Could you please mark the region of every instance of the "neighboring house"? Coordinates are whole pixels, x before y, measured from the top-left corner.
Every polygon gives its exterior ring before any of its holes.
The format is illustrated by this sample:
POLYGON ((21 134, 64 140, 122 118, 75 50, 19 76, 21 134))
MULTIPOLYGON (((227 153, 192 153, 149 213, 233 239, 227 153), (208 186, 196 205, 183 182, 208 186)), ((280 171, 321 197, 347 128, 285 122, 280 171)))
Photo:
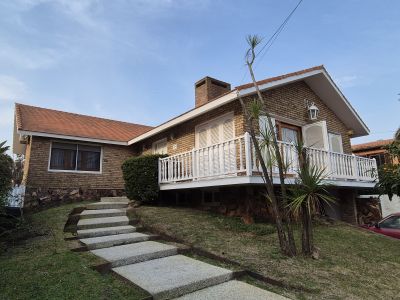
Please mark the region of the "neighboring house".
MULTIPOLYGON (((376 160, 378 167, 388 163, 399 164, 398 160, 390 155, 385 148, 387 146, 393 142, 393 139, 388 139, 384 140, 379 140, 371 142, 361 144, 353 145, 352 148, 354 154, 360 156, 368 158, 372 158, 376 160)), ((366 199, 372 201, 371 199, 379 199, 382 215, 383 218, 391 214, 400 212, 400 197, 394 195, 391 201, 387 195, 369 195, 367 194, 360 197, 362 199, 366 199)))
POLYGON ((398 161, 393 159, 385 148, 395 140, 391 139, 387 139, 385 140, 379 140, 371 142, 354 145, 352 147, 352 151, 355 155, 373 159, 375 159, 378 167, 384 164, 393 162, 394 163, 398 163, 398 161))
MULTIPOLYGON (((32 107, 32 120, 43 128, 24 128, 23 105, 16 105, 16 141, 28 141, 26 171, 26 183, 28 191, 33 181, 35 188, 53 189, 52 184, 60 180, 64 182, 62 188, 101 189, 122 190, 120 167, 123 160, 130 155, 154 153, 166 153, 168 157, 159 161, 159 183, 164 198, 174 197, 179 201, 209 206, 231 215, 242 209, 240 202, 254 198, 253 204, 261 215, 265 215, 265 201, 257 198, 256 190, 262 188, 263 181, 260 175, 258 163, 254 156, 251 139, 245 128, 244 117, 238 98, 239 92, 248 106, 252 100, 256 91, 251 83, 231 89, 230 84, 208 77, 195 83, 195 108, 154 128, 111 121, 116 127, 111 130, 108 126, 92 128, 91 124, 96 120, 108 121, 101 119, 74 115, 77 119, 85 118, 85 126, 91 131, 73 131, 74 123, 67 122, 53 128, 51 133, 44 130, 49 123, 41 111, 55 112, 32 107), (83 144, 82 136, 102 153, 96 156, 92 147, 90 155, 102 164, 96 171, 84 174, 76 166, 74 170, 60 170, 73 167, 65 163, 67 153, 78 153, 76 160, 79 167, 79 145, 75 151, 59 144, 61 140, 83 144), (107 134, 119 134, 118 124, 125 124, 125 135, 116 137, 107 134), (34 161, 49 165, 36 171, 34 161), (111 162, 113 150, 119 154, 119 159, 111 162), (55 159, 51 158, 54 145, 61 149, 55 151, 55 159), (53 159, 59 171, 53 172, 52 167, 53 159), (35 153, 29 149, 39 149, 35 153)), ((369 130, 332 80, 323 66, 308 69, 259 81, 259 85, 276 128, 276 132, 285 160, 290 164, 287 182, 292 183, 295 178, 298 164, 294 146, 295 140, 303 140, 308 149, 309 156, 312 163, 325 168, 328 182, 336 185, 331 191, 340 200, 334 207, 326 208, 326 212, 333 217, 356 223, 356 211, 355 200, 358 189, 372 188, 374 184, 373 171, 376 167, 376 160, 352 156, 350 138, 367 135, 369 130)), ((261 129, 265 128, 265 117, 260 117, 261 129)), ((61 121, 52 117, 56 125, 61 121)), ((278 177, 273 180, 278 183, 278 177)))

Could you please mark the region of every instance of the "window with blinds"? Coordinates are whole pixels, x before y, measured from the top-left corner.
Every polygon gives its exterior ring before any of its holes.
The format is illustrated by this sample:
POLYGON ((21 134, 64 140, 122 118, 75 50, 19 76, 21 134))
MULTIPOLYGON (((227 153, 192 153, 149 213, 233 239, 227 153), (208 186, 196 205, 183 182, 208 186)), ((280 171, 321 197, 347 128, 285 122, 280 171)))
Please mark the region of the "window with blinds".
POLYGON ((49 168, 50 170, 67 171, 79 171, 100 172, 101 168, 101 146, 96 146, 81 144, 66 143, 62 143, 54 142, 51 146, 49 168))
POLYGON ((224 116, 201 125, 196 128, 196 148, 202 148, 220 143, 234 138, 235 136, 234 129, 234 125, 233 114, 229 114, 224 116))

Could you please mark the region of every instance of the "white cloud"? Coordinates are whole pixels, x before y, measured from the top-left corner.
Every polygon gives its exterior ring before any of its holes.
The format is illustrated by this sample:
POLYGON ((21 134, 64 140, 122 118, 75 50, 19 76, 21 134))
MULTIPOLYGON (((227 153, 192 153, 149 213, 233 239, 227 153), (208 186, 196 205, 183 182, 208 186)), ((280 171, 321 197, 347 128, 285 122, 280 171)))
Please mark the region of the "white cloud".
POLYGON ((15 48, 5 44, 1 44, 0 55, 0 60, 4 66, 5 65, 9 64, 13 66, 17 66, 21 68, 34 70, 37 69, 43 69, 48 68, 56 64, 60 60, 63 55, 61 52, 57 52, 56 50, 48 48, 29 49, 15 48))
POLYGON ((25 83, 21 81, 14 77, 6 75, 0 75, 0 99, 1 103, 4 102, 16 101, 22 98, 26 95, 27 89, 25 83))

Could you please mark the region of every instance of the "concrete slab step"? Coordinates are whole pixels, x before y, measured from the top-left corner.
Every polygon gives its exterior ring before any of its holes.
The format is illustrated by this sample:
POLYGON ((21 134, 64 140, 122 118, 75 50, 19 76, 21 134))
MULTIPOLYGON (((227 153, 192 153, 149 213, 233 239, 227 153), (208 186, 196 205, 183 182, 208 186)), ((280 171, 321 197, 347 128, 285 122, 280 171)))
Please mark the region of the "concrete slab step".
POLYGON ((85 229, 102 228, 107 227, 113 227, 118 226, 129 225, 129 220, 127 216, 119 216, 115 217, 105 217, 101 218, 83 219, 79 220, 77 224, 77 228, 78 230, 85 229))
POLYGON ((80 215, 80 219, 85 219, 96 218, 105 217, 122 216, 126 216, 126 209, 124 208, 120 208, 122 209, 104 209, 88 210, 84 210, 80 215))
POLYGON ((141 242, 119 246, 114 246, 114 247, 92 250, 91 252, 100 257, 110 262, 112 267, 117 267, 136 263, 169 256, 178 254, 178 248, 174 246, 160 243, 153 241, 144 241, 146 242, 141 242))
POLYGON ((126 196, 123 196, 119 197, 101 197, 100 203, 101 202, 121 202, 128 203, 130 201, 126 196))
POLYGON ((113 268, 113 271, 127 279, 150 293, 154 299, 169 299, 184 295, 204 288, 225 282, 232 278, 233 272, 229 270, 214 266, 182 255, 176 255, 134 264, 113 268))
POLYGON ((87 204, 86 209, 90 210, 109 209, 117 209, 124 208, 128 207, 128 203, 124 202, 97 202, 95 203, 87 204))
POLYGON ((81 239, 79 240, 90 250, 104 248, 132 243, 146 241, 151 237, 149 235, 135 232, 131 233, 113 235, 97 237, 81 239))
POLYGON ((113 235, 127 233, 131 233, 136 231, 136 227, 129 225, 125 225, 123 226, 119 226, 102 228, 86 229, 81 230, 77 230, 77 234, 78 238, 101 237, 99 236, 113 235))
POLYGON ((251 300, 288 300, 288 298, 282 296, 259 288, 246 283, 239 281, 233 280, 227 282, 196 291, 175 299, 178 300, 208 300, 212 299, 225 300, 244 300, 242 299, 251 300))

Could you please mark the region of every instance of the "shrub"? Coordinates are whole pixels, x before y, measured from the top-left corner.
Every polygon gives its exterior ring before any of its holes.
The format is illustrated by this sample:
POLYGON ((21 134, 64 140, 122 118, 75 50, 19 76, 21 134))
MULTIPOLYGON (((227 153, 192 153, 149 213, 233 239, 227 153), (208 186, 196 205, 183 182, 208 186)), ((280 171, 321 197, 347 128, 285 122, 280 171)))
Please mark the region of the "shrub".
POLYGON ((11 188, 12 186, 12 174, 13 162, 10 156, 9 156, 5 154, 0 154, 0 211, 3 206, 4 206, 11 188))
POLYGON ((165 157, 165 155, 145 155, 143 156, 130 158, 124 162, 122 166, 123 176, 125 183, 125 188, 128 199, 137 200, 144 202, 152 202, 158 199, 159 192, 158 177, 158 159, 161 157, 165 157))

